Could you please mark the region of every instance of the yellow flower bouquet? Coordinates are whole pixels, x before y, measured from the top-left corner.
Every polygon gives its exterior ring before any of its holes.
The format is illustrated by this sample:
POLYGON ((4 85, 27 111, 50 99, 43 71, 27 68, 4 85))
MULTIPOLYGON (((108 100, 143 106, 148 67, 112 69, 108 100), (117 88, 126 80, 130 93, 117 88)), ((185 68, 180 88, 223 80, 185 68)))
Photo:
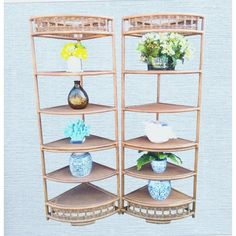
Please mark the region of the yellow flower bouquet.
POLYGON ((87 50, 84 45, 80 42, 71 42, 65 44, 61 51, 61 57, 65 60, 67 60, 68 70, 66 71, 71 72, 81 72, 82 70, 82 60, 86 60, 88 56, 87 51, 87 50))

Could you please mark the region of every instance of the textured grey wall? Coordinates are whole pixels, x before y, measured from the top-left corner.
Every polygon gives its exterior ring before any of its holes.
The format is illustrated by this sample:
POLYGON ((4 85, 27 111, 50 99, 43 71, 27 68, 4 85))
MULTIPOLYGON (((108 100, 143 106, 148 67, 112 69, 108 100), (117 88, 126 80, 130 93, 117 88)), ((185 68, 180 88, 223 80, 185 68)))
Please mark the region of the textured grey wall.
MULTIPOLYGON (((92 235, 166 235, 187 236, 194 235, 231 235, 231 229, 231 2, 217 0, 201 1, 171 1, 162 0, 158 1, 96 1, 65 3, 33 3, 5 4, 5 220, 7 236, 24 236, 28 235, 43 236, 81 235, 85 236, 92 235), (191 12, 206 15, 206 33, 203 90, 203 103, 198 190, 197 214, 195 219, 190 218, 174 222, 169 225, 158 225, 146 224, 144 220, 125 215, 120 216, 116 215, 97 222, 96 224, 80 228, 52 221, 47 222, 44 217, 41 171, 39 155, 38 134, 35 111, 35 100, 34 96, 28 18, 34 15, 86 13, 93 15, 102 15, 115 16, 116 33, 118 80, 118 93, 120 99, 120 25, 121 17, 127 15, 154 12, 191 12)), ((192 104, 196 101, 196 91, 197 79, 190 76, 165 76, 162 80, 162 101, 192 104)), ((68 92, 72 85, 74 78, 40 78, 40 87, 43 106, 57 105, 64 103, 68 92)), ((128 91, 127 98, 129 104, 149 102, 155 100, 155 78, 151 76, 129 76, 127 84, 128 91)), ((65 67, 65 63, 59 58, 58 53, 64 41, 44 40, 38 40, 38 57, 39 69, 46 70, 61 69, 65 67)), ((112 86, 110 77, 86 78, 85 87, 89 94, 92 101, 111 104, 112 100, 112 86)), ((90 58, 86 64, 86 69, 107 68, 111 66, 109 59, 110 48, 106 46, 108 39, 87 42, 90 58)), ((181 114, 177 115, 163 115, 161 120, 166 120, 171 123, 179 136, 187 138, 194 138, 195 117, 193 114, 181 114)), ((62 136, 64 127, 71 117, 55 117, 45 116, 43 122, 45 133, 45 141, 52 140, 62 136)), ((112 114, 99 114, 94 116, 89 116, 88 121, 95 133, 109 137, 113 137, 112 114)), ((134 137, 143 133, 142 121, 153 117, 153 115, 139 114, 128 114, 127 119, 127 137, 134 137)), ((47 154, 47 163, 49 171, 67 164, 68 156, 64 154, 47 154)), ((128 68, 146 67, 138 60, 133 41, 128 41, 128 68)), ((108 165, 114 165, 114 151, 94 153, 93 158, 108 165)), ((191 193, 192 186, 190 180, 182 180, 172 184, 187 193, 191 193)), ((50 183, 49 188, 50 197, 72 186, 50 183)), ((127 177, 126 191, 130 191, 146 182, 127 177)), ((181 153, 185 165, 191 167, 193 163, 193 152, 181 153)), ((115 178, 96 183, 114 192, 115 178)), ((127 151, 127 166, 134 164, 138 154, 133 151, 127 151)), ((184 68, 192 68, 197 59, 197 52, 192 61, 185 64, 184 68)), ((193 45, 197 47, 196 41, 192 40, 193 45)))

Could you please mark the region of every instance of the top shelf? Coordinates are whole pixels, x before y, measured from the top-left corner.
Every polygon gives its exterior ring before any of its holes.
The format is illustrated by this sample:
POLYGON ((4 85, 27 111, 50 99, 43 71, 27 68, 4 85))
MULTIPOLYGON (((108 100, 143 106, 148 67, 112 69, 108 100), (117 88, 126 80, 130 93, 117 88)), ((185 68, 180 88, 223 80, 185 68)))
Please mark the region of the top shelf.
POLYGON ((141 37, 145 34, 149 32, 157 32, 161 33, 168 32, 175 32, 184 35, 184 36, 199 35, 203 34, 204 27, 203 25, 204 21, 204 17, 199 15, 186 14, 176 13, 169 13, 167 14, 159 14, 141 15, 129 16, 123 18, 123 34, 129 36, 141 37))
POLYGON ((31 36, 36 37, 53 38, 71 40, 85 40, 89 39, 105 37, 113 35, 113 19, 109 17, 96 16, 74 15, 58 15, 56 16, 49 16, 35 17, 29 18, 33 25, 31 36))

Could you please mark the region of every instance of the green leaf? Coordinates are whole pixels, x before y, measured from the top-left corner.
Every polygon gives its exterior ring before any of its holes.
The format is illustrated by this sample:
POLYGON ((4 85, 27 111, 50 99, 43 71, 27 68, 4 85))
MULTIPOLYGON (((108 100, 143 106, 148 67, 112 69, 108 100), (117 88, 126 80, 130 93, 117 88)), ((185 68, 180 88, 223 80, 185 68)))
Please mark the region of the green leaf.
POLYGON ((148 154, 143 154, 137 161, 137 170, 141 170, 142 166, 146 164, 152 162, 150 161, 155 160, 155 157, 151 156, 148 154))
POLYGON ((159 152, 158 155, 159 159, 162 160, 168 157, 167 156, 165 153, 161 152, 159 152))
POLYGON ((170 153, 166 153, 167 157, 173 161, 174 163, 180 165, 178 164, 182 164, 182 162, 181 158, 177 156, 174 154, 170 153))

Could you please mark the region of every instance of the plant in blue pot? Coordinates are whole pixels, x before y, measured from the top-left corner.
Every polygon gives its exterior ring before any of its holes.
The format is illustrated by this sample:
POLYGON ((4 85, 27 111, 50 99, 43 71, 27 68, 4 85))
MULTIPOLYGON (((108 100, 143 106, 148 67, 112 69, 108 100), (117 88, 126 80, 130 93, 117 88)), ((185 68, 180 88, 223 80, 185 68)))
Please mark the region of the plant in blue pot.
MULTIPOLYGON (((148 152, 144 154, 137 160, 137 170, 141 170, 143 166, 149 163, 151 163, 152 170, 156 173, 162 173, 166 170, 167 166, 167 159, 169 159, 176 164, 181 164, 182 162, 181 158, 172 153, 156 152, 148 152)), ((171 182, 167 180, 157 181, 153 180, 149 180, 148 183, 148 191, 151 197, 155 200, 159 200, 161 201, 167 199, 171 192, 171 182)), ((141 152, 143 151, 138 151, 141 152)))
POLYGON ((86 137, 90 135, 90 127, 84 123, 84 121, 80 119, 77 120, 77 121, 69 123, 64 132, 65 137, 69 137, 70 139, 70 143, 75 144, 81 144, 85 141, 86 137))
POLYGON ((87 153, 72 153, 70 157, 69 166, 71 174, 76 177, 82 177, 86 176, 90 174, 92 169, 92 158, 89 152, 85 152, 87 153))
MULTIPOLYGON (((167 166, 167 158, 176 164, 182 164, 182 162, 181 158, 176 155, 172 153, 156 152, 146 152, 148 153, 144 153, 137 161, 137 170, 141 170, 144 165, 150 163, 151 163, 152 170, 156 173, 161 173, 165 171, 167 166)), ((143 152, 141 151, 140 151, 138 152, 143 152)))

